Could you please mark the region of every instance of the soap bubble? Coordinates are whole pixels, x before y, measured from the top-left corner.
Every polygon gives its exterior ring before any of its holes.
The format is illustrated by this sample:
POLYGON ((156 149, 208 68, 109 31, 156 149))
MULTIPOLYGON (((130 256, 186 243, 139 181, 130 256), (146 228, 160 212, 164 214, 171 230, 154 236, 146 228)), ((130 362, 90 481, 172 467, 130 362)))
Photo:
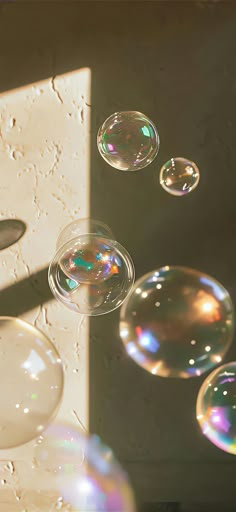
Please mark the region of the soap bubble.
POLYGON ((130 256, 126 250, 117 242, 96 234, 85 234, 73 239, 62 246, 57 252, 49 268, 49 284, 53 294, 57 299, 70 309, 82 314, 93 316, 107 313, 117 308, 123 303, 131 289, 134 281, 134 267, 130 256))
POLYGON ((0 317, 0 369, 1 383, 0 410, 0 449, 6 449, 26 443, 39 435, 53 418, 61 401, 63 390, 63 372, 61 360, 54 346, 46 336, 28 323, 13 317, 0 317))
POLYGON ((126 303, 122 306, 120 314, 120 334, 128 354, 133 360, 152 374, 164 377, 176 377, 187 378, 200 375, 221 362, 232 341, 233 329, 233 308, 230 296, 226 289, 213 278, 193 269, 181 267, 170 267, 166 266, 145 275, 136 282, 126 303))
POLYGON ((60 260, 60 266, 62 271, 70 278, 81 283, 85 283, 94 284, 99 283, 110 278, 114 275, 117 275, 121 266, 121 261, 118 257, 116 248, 107 240, 89 235, 85 235, 70 243, 67 251, 63 250, 63 255, 60 260))
POLYGON ((172 158, 163 165, 160 172, 160 183, 164 190, 175 196, 182 196, 187 194, 194 190, 197 186, 199 182, 200 176, 200 172, 196 164, 188 159, 178 157, 176 158, 172 158))
POLYGON ((198 395, 196 411, 198 421, 203 434, 215 445, 222 450, 232 454, 236 454, 236 362, 230 362, 216 369, 206 378, 201 387, 198 395))
POLYGON ((54 423, 49 426, 37 440, 34 449, 34 458, 36 467, 46 471, 66 475, 69 473, 73 473, 79 470, 84 460, 84 455, 82 443, 78 442, 78 431, 69 425, 54 423))
MULTIPOLYGON (((127 476, 109 448, 103 444, 97 436, 90 436, 70 426, 61 426, 57 432, 57 425, 48 441, 47 448, 52 444, 51 456, 48 461, 46 470, 39 465, 33 469, 28 477, 21 474, 21 487, 25 490, 22 501, 29 512, 36 503, 40 504, 40 511, 54 510, 56 503, 60 510, 74 512, 135 512, 135 502, 132 490, 127 476), (59 459, 61 455, 61 466, 59 471, 55 470, 55 463, 53 459, 53 453, 59 459), (77 456, 82 451, 84 455, 84 462, 78 465, 77 456), (59 446, 59 455, 56 454, 55 446, 59 446)), ((40 457, 40 444, 36 448, 35 456, 40 457)))
POLYGON ((125 111, 116 113, 107 118, 100 128, 98 132, 97 142, 99 151, 104 160, 113 167, 122 171, 135 171, 144 168, 152 162, 158 153, 159 147, 159 136, 156 128, 152 121, 143 114, 135 111, 125 111))
POLYGON ((81 235, 88 234, 96 234, 112 240, 115 238, 110 228, 104 223, 100 221, 88 218, 81 218, 83 219, 78 219, 72 222, 65 227, 60 234, 58 238, 56 247, 58 249, 67 242, 81 235))

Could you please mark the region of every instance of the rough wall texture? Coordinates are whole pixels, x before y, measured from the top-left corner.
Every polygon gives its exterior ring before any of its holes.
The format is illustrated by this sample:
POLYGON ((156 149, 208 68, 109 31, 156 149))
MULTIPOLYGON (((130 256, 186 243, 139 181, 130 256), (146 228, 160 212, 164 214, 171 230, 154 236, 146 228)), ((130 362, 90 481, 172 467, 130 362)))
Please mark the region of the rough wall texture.
MULTIPOLYGON (((83 218, 89 215, 90 93, 90 70, 87 68, 62 76, 55 77, 2 94, 0 98, 0 219, 17 218, 26 223, 26 232, 18 243, 0 252, 1 284, 1 291, 8 296, 8 305, 2 303, 1 309, 7 315, 18 313, 19 301, 22 308, 21 317, 42 330, 55 344, 63 360, 65 373, 65 383, 64 398, 57 416, 57 420, 88 425, 88 325, 87 320, 71 312, 48 296, 50 300, 44 304, 44 293, 39 286, 39 273, 45 270, 46 275, 48 265, 55 252, 57 238, 61 229, 68 223, 77 218, 83 218), (27 298, 14 292, 14 284, 25 281, 25 289, 32 300, 32 307, 28 302, 27 298)), ((16 484, 20 467, 20 460, 31 461, 33 442, 10 451, 1 453, 1 459, 10 459, 0 465, 1 484, 6 490, 9 483, 16 484)), ((6 506, 0 502, 0 512, 6 512, 6 506)), ((17 496, 21 493, 19 486, 15 485, 17 496)), ((11 502, 8 512, 13 512, 11 502)))

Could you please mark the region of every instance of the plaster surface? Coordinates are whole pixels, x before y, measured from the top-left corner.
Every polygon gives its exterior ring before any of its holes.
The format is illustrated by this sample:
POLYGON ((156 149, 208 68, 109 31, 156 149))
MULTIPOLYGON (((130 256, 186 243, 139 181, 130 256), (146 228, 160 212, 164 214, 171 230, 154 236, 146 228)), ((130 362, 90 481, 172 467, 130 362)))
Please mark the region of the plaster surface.
MULTIPOLYGON (((64 226, 75 219, 89 217, 90 137, 89 133, 90 121, 90 90, 91 74, 88 67, 71 73, 41 81, 4 93, 0 97, 0 165, 1 173, 0 196, 0 219, 21 219, 26 225, 26 230, 19 242, 0 252, 1 284, 1 291, 12 289, 16 283, 26 282, 26 290, 33 302, 19 316, 44 332, 56 346, 63 361, 65 380, 64 396, 55 421, 70 423, 81 428, 88 427, 88 403, 89 397, 88 374, 88 320, 70 311, 48 294, 48 301, 44 303, 44 291, 41 290, 38 277, 44 269, 46 275, 49 263, 55 253, 57 237, 64 226)), ((0 476, 0 493, 9 503, 9 512, 13 512, 13 507, 20 506, 21 490, 20 483, 22 468, 26 462, 30 463, 34 455, 33 442, 14 449, 1 451, 0 476)), ((10 304, 5 303, 4 314, 13 316, 15 307, 18 314, 18 302, 24 303, 24 295, 11 293, 10 304)), ((6 505, 0 501, 1 512, 7 512, 6 505)), ((48 286, 45 280, 44 288, 48 286)))

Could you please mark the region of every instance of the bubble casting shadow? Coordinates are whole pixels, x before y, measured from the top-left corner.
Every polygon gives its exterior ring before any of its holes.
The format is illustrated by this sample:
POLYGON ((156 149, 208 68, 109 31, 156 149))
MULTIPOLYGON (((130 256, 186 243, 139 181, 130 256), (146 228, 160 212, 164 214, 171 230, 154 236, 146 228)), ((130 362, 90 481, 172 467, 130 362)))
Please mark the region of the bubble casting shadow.
POLYGON ((5 288, 0 291, 0 315, 20 316, 24 313, 33 309, 45 303, 54 299, 48 284, 48 266, 36 273, 33 273, 28 277, 10 286, 5 288))
POLYGON ((0 251, 1 251, 11 246, 20 240, 24 234, 26 230, 26 225, 23 221, 16 219, 6 219, 0 221, 0 251))

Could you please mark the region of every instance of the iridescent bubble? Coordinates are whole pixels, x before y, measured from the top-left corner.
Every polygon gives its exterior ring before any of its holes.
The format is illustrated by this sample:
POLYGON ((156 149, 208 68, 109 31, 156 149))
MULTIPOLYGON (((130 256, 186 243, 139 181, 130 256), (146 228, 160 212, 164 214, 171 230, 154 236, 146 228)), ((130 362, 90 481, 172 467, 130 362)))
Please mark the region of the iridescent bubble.
POLYGON ((206 378, 201 387, 198 395, 196 411, 198 421, 203 434, 215 445, 222 450, 232 454, 236 454, 236 362, 230 362, 216 369, 206 378))
POLYGON ((120 314, 120 334, 128 354, 137 363, 152 374, 164 377, 176 377, 187 378, 200 375, 221 362, 232 341, 233 329, 233 307, 230 296, 226 289, 213 278, 193 269, 182 267, 173 267, 166 266, 145 275, 136 282, 126 303, 122 306, 120 314))
POLYGON ((49 268, 49 285, 55 297, 67 307, 79 313, 93 316, 107 313, 117 308, 123 303, 131 289, 134 281, 134 268, 132 260, 127 251, 117 242, 101 236, 93 234, 87 234, 76 238, 63 245, 57 252, 49 268))
POLYGON ((117 251, 111 243, 103 238, 95 237, 92 235, 84 235, 69 243, 67 250, 63 250, 63 255, 61 258, 59 263, 62 271, 70 278, 81 283, 86 283, 93 284, 100 283, 105 280, 110 278, 114 275, 119 274, 119 270, 122 265, 121 259, 117 256, 117 251))
POLYGON ((55 423, 50 425, 37 440, 34 449, 34 459, 37 468, 50 472, 60 473, 66 475, 70 473, 73 474, 81 469, 80 467, 84 461, 84 455, 83 448, 78 439, 78 431, 69 425, 55 423))
POLYGON ((38 436, 46 427, 56 413, 62 397, 63 389, 63 372, 62 363, 56 348, 45 335, 29 324, 19 319, 12 317, 0 317, 0 372, 1 380, 0 413, 0 449, 4 449, 18 446, 27 442, 38 436))
POLYGON ((200 172, 196 164, 188 159, 178 157, 176 158, 172 158, 163 165, 160 172, 160 183, 164 190, 175 196, 182 196, 187 194, 194 190, 197 186, 199 182, 200 176, 200 172))
POLYGON ((159 135, 157 129, 152 121, 143 114, 136 111, 126 111, 115 113, 107 118, 98 131, 97 142, 99 152, 106 162, 113 167, 122 171, 135 171, 143 168, 150 164, 156 156, 159 150, 159 135))
MULTIPOLYGON (((55 441, 51 436, 47 444, 50 456, 47 462, 46 470, 39 466, 31 470, 30 478, 24 477, 21 481, 21 485, 25 490, 23 502, 27 509, 38 503, 43 503, 46 511, 49 504, 53 511, 53 505, 60 504, 62 510, 73 512, 135 512, 134 496, 127 476, 109 448, 103 444, 97 436, 87 436, 82 431, 69 426, 60 426, 58 432, 54 431, 55 441), (61 456, 60 471, 55 470, 55 463, 53 459, 53 453, 55 453, 58 463, 61 456), (79 465, 76 460, 82 449, 84 456, 84 462, 79 465), (60 452, 56 455, 56 445, 60 452), (53 444, 50 452, 50 442, 53 444)), ((40 456, 40 444, 35 455, 40 456)))

